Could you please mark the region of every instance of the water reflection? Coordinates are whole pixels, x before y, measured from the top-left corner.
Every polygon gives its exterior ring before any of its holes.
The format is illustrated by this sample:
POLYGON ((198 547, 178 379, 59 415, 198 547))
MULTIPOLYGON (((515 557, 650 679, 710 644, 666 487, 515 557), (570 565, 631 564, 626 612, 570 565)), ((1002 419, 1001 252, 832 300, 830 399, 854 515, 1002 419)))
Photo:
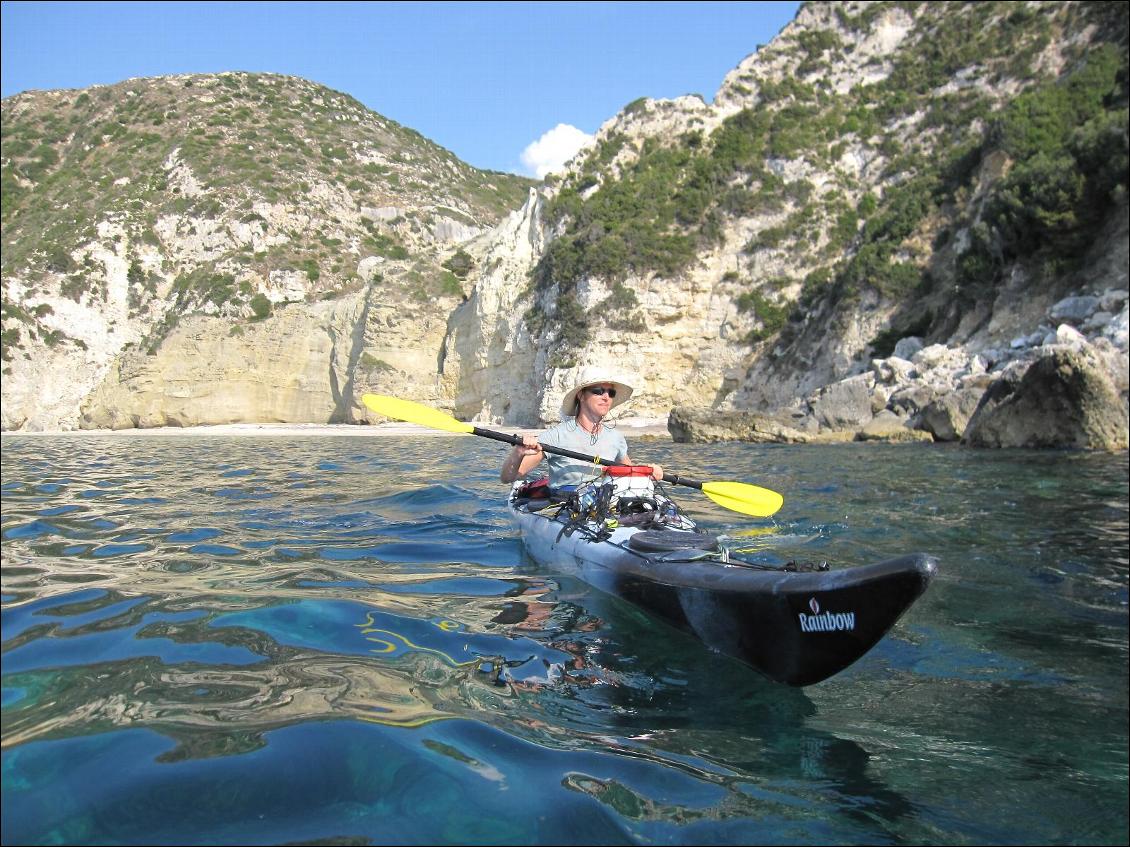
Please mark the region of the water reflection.
POLYGON ((804 451, 650 444, 649 455, 692 476, 768 479, 787 493, 788 511, 772 525, 746 523, 692 499, 685 501, 710 530, 739 536, 768 561, 831 559, 834 565, 862 563, 913 547, 937 553, 945 564, 935 588, 865 661, 829 683, 802 691, 781 688, 628 605, 526 560, 501 507, 495 450, 466 441, 421 440, 359 446, 353 441, 157 441, 63 438, 5 441, 2 532, 4 841, 228 841, 667 842, 1066 841, 1082 808, 1097 837, 1124 832, 1126 740, 1126 470, 1072 457, 1065 472, 1046 456, 976 456, 950 451, 857 452, 855 447, 804 451))
MULTIPOLYGON (((643 665, 631 642, 611 636, 614 630, 631 631, 631 608, 600 608, 614 623, 593 614, 607 600, 583 587, 530 579, 496 601, 495 632, 477 632, 449 618, 418 619, 343 601, 297 601, 217 611, 204 596, 165 602, 92 590, 78 597, 32 605, 7 621, 5 685, 22 696, 5 710, 4 747, 40 740, 95 735, 122 729, 150 728, 176 743, 157 757, 165 763, 247 754, 265 746, 272 731, 314 720, 356 720, 389 726, 418 727, 442 719, 464 718, 489 723, 506 733, 555 750, 585 749, 682 773, 721 792, 707 810, 687 808, 613 778, 571 771, 563 776, 563 788, 584 793, 635 821, 713 819, 753 814, 766 798, 752 787, 767 777, 821 783, 820 794, 865 799, 871 814, 890 819, 910 806, 867 774, 868 754, 855 743, 803 727, 816 708, 803 692, 786 690, 738 671, 723 691, 711 682, 728 660, 713 657, 703 666, 694 641, 672 631, 683 649, 643 665), (736 724, 747 728, 735 750, 726 736, 736 724), (24 657, 35 646, 35 663, 24 657)), ((469 766, 480 771, 496 766, 474 759, 469 766)))

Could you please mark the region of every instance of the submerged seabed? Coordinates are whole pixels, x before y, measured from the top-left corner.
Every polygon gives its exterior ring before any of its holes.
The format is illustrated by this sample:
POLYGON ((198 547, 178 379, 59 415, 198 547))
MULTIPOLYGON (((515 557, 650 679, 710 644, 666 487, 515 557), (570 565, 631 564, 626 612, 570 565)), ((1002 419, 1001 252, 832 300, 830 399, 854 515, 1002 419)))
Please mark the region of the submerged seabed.
POLYGON ((680 499, 710 530, 735 536, 767 565, 799 558, 849 566, 920 550, 941 558, 940 577, 893 631, 862 661, 828 682, 801 691, 780 687, 621 602, 528 560, 506 518, 496 472, 505 450, 477 439, 153 437, 63 436, 3 439, 3 843, 14 843, 631 843, 1125 843, 1127 839, 1127 456, 879 445, 777 446, 640 444, 632 456, 701 479, 742 479, 782 491, 786 504, 774 521, 750 521, 685 490, 680 499))

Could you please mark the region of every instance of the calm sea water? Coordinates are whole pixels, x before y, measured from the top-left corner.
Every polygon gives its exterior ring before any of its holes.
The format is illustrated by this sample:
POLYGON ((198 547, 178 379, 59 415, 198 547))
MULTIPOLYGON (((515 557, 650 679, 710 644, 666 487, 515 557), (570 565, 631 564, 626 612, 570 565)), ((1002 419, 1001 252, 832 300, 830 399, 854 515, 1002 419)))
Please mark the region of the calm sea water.
POLYGON ((869 656, 830 681, 802 690, 783 688, 624 604, 526 558, 506 515, 496 474, 503 448, 474 438, 274 438, 58 436, 3 439, 3 843, 532 843, 917 843, 962 844, 1127 843, 1128 833, 1128 456, 875 445, 789 446, 637 444, 632 455, 702 479, 744 479, 782 491, 786 504, 773 522, 746 520, 688 490, 681 500, 710 530, 740 536, 767 561, 801 558, 851 566, 918 550, 940 557, 941 573, 926 594, 869 656))

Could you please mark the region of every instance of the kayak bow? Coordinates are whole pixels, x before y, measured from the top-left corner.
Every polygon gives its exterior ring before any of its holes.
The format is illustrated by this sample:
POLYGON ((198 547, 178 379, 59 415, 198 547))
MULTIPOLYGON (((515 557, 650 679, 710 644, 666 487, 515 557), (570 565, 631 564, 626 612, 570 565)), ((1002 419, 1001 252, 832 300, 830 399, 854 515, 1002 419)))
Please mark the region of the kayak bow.
POLYGON ((599 589, 622 598, 696 637, 713 649, 744 662, 771 679, 793 686, 811 686, 843 670, 868 652, 923 593, 937 570, 936 559, 923 554, 912 554, 874 564, 840 570, 792 570, 764 565, 742 557, 718 538, 703 533, 683 515, 674 516, 662 495, 656 495, 657 508, 639 526, 626 525, 632 518, 622 516, 615 527, 578 518, 574 504, 524 498, 517 484, 507 504, 530 556, 541 565, 575 575, 599 589))

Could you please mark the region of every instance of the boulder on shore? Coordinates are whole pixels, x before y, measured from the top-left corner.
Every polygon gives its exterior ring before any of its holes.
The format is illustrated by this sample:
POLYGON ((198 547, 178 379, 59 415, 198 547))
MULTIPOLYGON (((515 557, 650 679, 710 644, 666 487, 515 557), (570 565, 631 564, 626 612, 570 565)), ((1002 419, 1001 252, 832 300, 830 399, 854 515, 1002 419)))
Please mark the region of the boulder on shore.
POLYGON ((924 408, 919 417, 919 428, 932 434, 936 441, 955 441, 960 440, 984 393, 984 389, 974 388, 963 388, 939 397, 924 408))
POLYGON ((962 443, 977 447, 1073 448, 1078 449, 1123 450, 1128 448, 1128 420, 1126 406, 1098 357, 1089 349, 1054 348, 1026 369, 1007 372, 987 389, 966 428, 962 443))
POLYGON ((874 374, 866 373, 847 378, 819 389, 809 402, 813 416, 819 424, 821 429, 842 430, 855 429, 868 423, 873 417, 873 402, 872 397, 876 382, 874 374))
POLYGON ((747 411, 726 411, 679 406, 671 409, 668 420, 668 430, 675 442, 688 443, 708 443, 734 440, 758 443, 803 443, 809 440, 808 436, 767 416, 747 411))
POLYGON ((906 419, 899 417, 894 412, 884 409, 855 433, 854 440, 859 441, 874 441, 895 443, 904 442, 933 442, 934 438, 930 433, 919 429, 911 429, 906 424, 906 419))

